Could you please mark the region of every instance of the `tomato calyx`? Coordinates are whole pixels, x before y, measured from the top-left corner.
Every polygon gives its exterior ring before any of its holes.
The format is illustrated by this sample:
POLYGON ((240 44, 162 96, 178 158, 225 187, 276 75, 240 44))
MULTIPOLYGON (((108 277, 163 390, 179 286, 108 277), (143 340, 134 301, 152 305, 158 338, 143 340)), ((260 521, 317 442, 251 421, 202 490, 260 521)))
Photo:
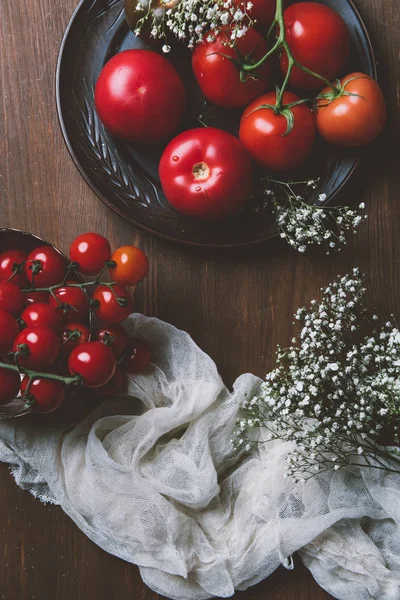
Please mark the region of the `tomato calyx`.
POLYGON ((232 47, 236 55, 236 58, 221 52, 213 52, 206 55, 207 57, 216 55, 224 58, 232 62, 240 72, 240 82, 245 83, 250 80, 257 81, 259 78, 256 66, 260 66, 266 61, 263 59, 260 65, 255 60, 254 62, 253 57, 260 45, 258 42, 255 46, 247 55, 243 56, 240 52, 235 43, 232 47))
POLYGON ((317 109, 323 108, 328 106, 335 100, 341 97, 346 96, 352 96, 359 97, 365 99, 365 97, 359 94, 349 92, 345 89, 349 83, 358 79, 368 79, 368 76, 357 75, 357 76, 348 79, 342 84, 340 79, 336 80, 335 84, 331 84, 331 90, 327 92, 319 94, 316 98, 314 104, 317 109), (327 102, 323 104, 319 103, 319 100, 324 100, 327 102))
POLYGON ((200 162, 195 164, 192 169, 192 173, 195 179, 201 181, 207 179, 210 175, 210 170, 209 166, 205 163, 204 162, 200 162))
POLYGON ((24 272, 25 265, 25 261, 20 263, 14 262, 12 268, 12 274, 8 279, 7 281, 9 282, 13 281, 12 280, 15 276, 24 272))
POLYGON ((297 106, 305 103, 311 101, 308 99, 301 99, 287 104, 283 104, 283 96, 280 90, 277 88, 276 92, 277 96, 277 100, 275 105, 271 104, 262 104, 256 108, 249 112, 247 116, 259 110, 263 109, 267 109, 272 110, 274 114, 284 116, 287 122, 287 127, 286 132, 280 135, 283 137, 285 137, 289 135, 293 129, 295 122, 294 114, 291 109, 297 106))

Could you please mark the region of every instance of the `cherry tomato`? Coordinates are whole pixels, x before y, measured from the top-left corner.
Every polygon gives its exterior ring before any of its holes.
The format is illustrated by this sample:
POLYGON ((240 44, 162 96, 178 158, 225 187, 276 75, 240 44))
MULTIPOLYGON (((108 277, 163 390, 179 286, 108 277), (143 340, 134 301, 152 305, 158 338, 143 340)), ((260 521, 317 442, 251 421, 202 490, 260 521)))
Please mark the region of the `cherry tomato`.
POLYGON ((99 341, 110 347, 113 351, 117 359, 121 357, 125 350, 128 344, 129 340, 128 334, 124 328, 120 324, 114 323, 116 324, 103 325, 96 333, 93 340, 99 341))
POLYGON ((30 305, 36 303, 48 303, 49 299, 49 293, 44 291, 31 291, 27 292, 24 292, 25 300, 26 305, 30 305))
POLYGON ((27 277, 30 282, 34 281, 36 287, 46 287, 58 284, 63 280, 66 270, 66 261, 52 246, 42 246, 32 251, 28 256, 25 266, 25 272, 27 277))
POLYGON ((110 269, 110 276, 112 280, 120 285, 127 286, 137 285, 147 274, 149 266, 149 262, 147 256, 141 249, 134 246, 125 246, 117 249, 113 254, 111 259, 117 263, 115 268, 110 269))
POLYGON ((228 45, 230 38, 230 30, 224 30, 211 42, 206 41, 197 45, 192 55, 192 68, 198 83, 205 97, 215 104, 227 108, 232 108, 244 106, 263 92, 270 82, 272 70, 270 61, 267 61, 255 71, 246 74, 241 68, 241 62, 255 62, 263 57, 268 51, 268 47, 264 37, 253 28, 249 28, 243 37, 237 40, 234 47, 228 45), (252 58, 244 60, 248 56, 252 58), (238 60, 238 56, 243 58, 238 60))
POLYGON ((67 357, 71 354, 72 350, 81 344, 89 341, 90 336, 90 332, 88 328, 84 324, 77 322, 68 322, 62 332, 61 338, 62 342, 60 354, 65 357, 67 357))
POLYGON ((89 302, 82 289, 78 287, 63 286, 54 290, 54 296, 50 296, 49 301, 50 306, 57 308, 61 311, 66 320, 81 321, 85 321, 88 319, 89 311, 89 302))
POLYGON ((126 319, 132 313, 132 299, 126 289, 118 285, 113 286, 113 290, 108 286, 100 285, 96 287, 92 299, 98 302, 98 306, 94 308, 95 313, 100 321, 108 323, 118 323, 126 319))
POLYGON ((317 99, 317 106, 316 119, 318 132, 328 143, 339 146, 356 147, 367 145, 375 139, 382 131, 386 123, 387 111, 384 96, 377 82, 365 74, 359 73, 352 73, 341 80, 340 86, 344 93, 336 98, 332 97, 332 89, 327 87, 320 94, 330 97, 317 99))
POLYGON ((96 275, 102 270, 105 265, 106 261, 110 260, 111 254, 111 248, 110 244, 106 238, 96 233, 86 233, 77 237, 72 243, 70 249, 70 260, 79 263, 79 272, 85 275, 96 275))
POLYGON ((24 264, 28 256, 25 252, 18 250, 9 250, 0 254, 0 281, 6 281, 10 280, 21 289, 29 287, 29 283, 24 271, 24 264), (14 268, 17 268, 17 274, 14 274, 14 268))
POLYGON ((14 341, 13 350, 15 352, 19 351, 19 362, 21 366, 30 369, 39 370, 55 362, 60 349, 60 341, 55 332, 47 326, 41 325, 33 327, 28 327, 20 332, 14 341))
POLYGON ((140 339, 132 338, 130 341, 126 354, 121 364, 122 370, 128 373, 133 374, 141 373, 148 368, 151 358, 151 350, 148 342, 140 339))
MULTIPOLYGON (((284 18, 287 42, 290 48, 294 59, 309 69, 329 80, 333 80, 339 75, 345 64, 350 50, 350 35, 346 25, 340 15, 330 7, 316 2, 299 2, 288 7, 284 13, 284 18)), ((302 70, 295 66, 292 71, 289 82, 291 86, 304 90, 317 90, 325 86, 320 80, 303 72, 302 70)), ((281 57, 281 70, 283 74, 287 74, 288 64, 288 58, 285 50, 281 57)))
MULTIPOLYGON (((295 106, 291 109, 294 117, 294 125, 292 131, 287 135, 285 135, 288 125, 286 118, 282 115, 276 114, 272 108, 258 108, 264 105, 275 105, 276 99, 276 92, 271 92, 262 96, 249 105, 245 110, 241 119, 239 137, 245 147, 256 161, 273 171, 284 171, 293 169, 301 164, 310 155, 316 136, 316 128, 315 117, 308 105, 302 104, 295 106)), ((299 100, 298 96, 290 92, 285 92, 283 99, 285 105, 299 100)))
POLYGON ((185 131, 170 142, 162 155, 159 168, 160 179, 165 196, 174 208, 185 215, 205 219, 213 219, 225 217, 232 213, 247 199, 252 187, 252 166, 249 156, 239 141, 227 132, 210 127, 185 131))
POLYGON ((96 388, 107 384, 112 378, 116 369, 116 360, 113 351, 107 346, 102 343, 94 341, 81 344, 72 351, 68 361, 69 370, 71 374, 77 374, 81 376, 85 386, 96 388))
POLYGON ((126 384, 126 378, 122 372, 117 369, 114 375, 110 381, 104 386, 97 388, 96 391, 97 395, 102 396, 108 396, 117 394, 122 392, 126 384))
POLYGON ((7 404, 16 398, 19 392, 20 384, 20 376, 18 372, 10 370, 4 368, 0 368, 0 405, 4 405, 7 404))
POLYGON ((276 9, 276 0, 251 0, 252 8, 247 8, 249 4, 248 0, 234 0, 234 4, 244 13, 246 12, 254 23, 254 27, 258 28, 265 31, 272 23, 274 21, 276 9))
POLYGON ((1 281, 0 284, 0 309, 8 312, 15 317, 18 317, 22 310, 25 305, 25 298, 20 288, 11 282, 1 281))
POLYGON ((4 310, 0 310, 0 356, 11 350, 15 339, 19 333, 20 330, 17 322, 10 313, 4 310))
POLYGON ((22 381, 21 386, 21 391, 22 397, 26 399, 32 411, 39 413, 49 413, 59 409, 65 398, 65 385, 60 381, 43 378, 33 378, 27 392, 27 387, 30 379, 29 376, 25 376, 22 381))
POLYGON ((178 125, 185 109, 185 90, 182 80, 173 66, 167 59, 153 51, 133 49, 121 52, 113 57, 102 69, 95 88, 95 103, 98 114, 105 127, 114 135, 133 141, 150 144, 158 143, 171 135, 178 125))
POLYGON ((21 318, 27 327, 30 327, 40 325, 44 325, 57 332, 60 330, 62 322, 62 311, 57 309, 50 305, 45 303, 33 303, 22 311, 21 318))

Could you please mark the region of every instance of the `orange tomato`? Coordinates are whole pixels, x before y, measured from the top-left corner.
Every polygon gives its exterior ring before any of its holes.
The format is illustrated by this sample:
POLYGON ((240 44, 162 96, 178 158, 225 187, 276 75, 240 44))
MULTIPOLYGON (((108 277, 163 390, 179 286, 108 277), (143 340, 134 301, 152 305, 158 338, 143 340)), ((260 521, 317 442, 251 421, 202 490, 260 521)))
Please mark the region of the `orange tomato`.
POLYGON ((149 262, 147 256, 141 249, 134 246, 125 246, 117 249, 113 254, 111 258, 116 264, 115 268, 110 268, 110 276, 113 281, 123 286, 130 286, 135 285, 141 281, 147 274, 149 266, 149 262))

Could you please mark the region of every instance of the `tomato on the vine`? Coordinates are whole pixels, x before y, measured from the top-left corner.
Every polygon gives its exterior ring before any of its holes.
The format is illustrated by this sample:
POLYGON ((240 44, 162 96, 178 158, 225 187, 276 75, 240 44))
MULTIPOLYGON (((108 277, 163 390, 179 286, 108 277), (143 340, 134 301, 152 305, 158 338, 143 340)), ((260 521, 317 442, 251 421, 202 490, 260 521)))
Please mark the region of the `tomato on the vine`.
POLYGON ((110 276, 113 281, 122 286, 130 286, 135 285, 141 281, 147 274, 149 266, 149 262, 147 256, 140 248, 133 246, 123 246, 114 251, 111 258, 116 264, 115 268, 110 269, 110 276))
POLYGON ((12 315, 8 312, 4 310, 0 310, 0 354, 2 355, 11 350, 15 339, 19 333, 20 330, 17 322, 12 315))
POLYGON ((22 310, 25 305, 25 298, 20 288, 16 285, 11 282, 4 281, 0 281, 0 309, 8 312, 15 317, 18 317, 22 310))
POLYGON ((54 331, 48 327, 43 325, 39 325, 34 327, 29 327, 22 330, 14 340, 13 348, 13 352, 18 352, 18 361, 21 366, 30 369, 38 370, 53 364, 58 355, 60 348, 60 340, 54 331))
POLYGON ((339 146, 352 147, 358 147, 366 145, 373 141, 382 131, 386 122, 387 113, 385 101, 382 91, 377 82, 365 74, 356 72, 348 75, 339 82, 339 95, 336 95, 329 86, 323 90, 317 99, 316 108, 316 120, 318 132, 328 143, 339 146))
MULTIPOLYGON (((328 80, 333 80, 339 75, 345 64, 350 50, 350 36, 348 28, 340 15, 327 5, 316 2, 299 2, 288 7, 284 13, 286 39, 294 59, 307 68, 328 80)), ((288 83, 296 89, 309 90, 318 90, 325 86, 322 81, 294 66, 288 83)), ((286 75, 288 67, 288 56, 284 50, 281 56, 281 72, 286 75)))
POLYGON ((83 274, 91 276, 96 275, 104 268, 106 261, 110 260, 111 254, 111 247, 109 241, 102 235, 95 233, 86 233, 77 237, 72 243, 70 249, 70 260, 79 264, 78 271, 83 274))
POLYGON ((175 209, 188 216, 211 220, 228 216, 244 203, 250 193, 252 184, 252 164, 247 152, 237 138, 226 132, 212 127, 184 131, 168 144, 160 160, 159 171, 162 187, 166 198, 175 209))
POLYGON ((141 373, 147 369, 150 363, 151 357, 151 350, 150 345, 147 341, 140 339, 132 338, 129 343, 127 351, 121 364, 122 369, 126 372, 132 374, 136 374, 141 373))
POLYGON ((60 310, 66 320, 83 321, 87 320, 89 313, 89 301, 82 289, 80 287, 68 286, 64 286, 57 288, 52 292, 55 294, 50 296, 49 303, 51 306, 60 310))
POLYGON ((273 23, 275 17, 276 7, 276 0, 251 0, 251 3, 246 0, 234 0, 234 3, 242 12, 247 14, 254 23, 254 27, 265 30, 273 23))
POLYGON ((21 289, 29 287, 29 283, 24 271, 24 264, 27 258, 27 253, 20 250, 8 250, 0 254, 0 281, 6 281, 10 280, 21 289))
POLYGON ((107 384, 112 378, 116 369, 116 359, 112 350, 107 346, 100 342, 93 341, 81 344, 72 351, 68 361, 68 365, 70 373, 80 375, 85 386, 96 388, 107 384))
POLYGON ((154 51, 134 49, 121 52, 110 59, 101 72, 95 87, 95 103, 98 115, 106 128, 113 134, 132 141, 146 143, 158 143, 170 136, 179 124, 185 109, 185 90, 182 80, 173 65, 164 57, 154 51))
MULTIPOLYGON (((316 136, 316 128, 315 117, 310 107, 303 103, 291 108, 294 120, 293 129, 286 135, 288 128, 288 122, 284 114, 276 114, 273 108, 276 102, 276 92, 270 92, 253 101, 245 110, 241 119, 239 137, 245 147, 255 160, 272 171, 284 171, 293 169, 299 166, 311 153, 316 136)), ((299 100, 298 96, 290 92, 285 92, 283 96, 283 104, 288 105, 299 100)))
POLYGON ((247 73, 241 69, 243 63, 256 62, 265 56, 268 51, 268 46, 262 35, 253 28, 249 28, 243 37, 237 39, 234 46, 229 45, 231 32, 229 28, 220 31, 213 42, 205 41, 197 45, 192 55, 192 68, 198 83, 205 97, 215 104, 227 108, 234 108, 244 106, 264 91, 270 82, 272 70, 271 63, 268 59, 256 70, 247 73))
POLYGON ((20 317, 27 327, 37 326, 38 325, 44 325, 57 332, 60 330, 62 322, 62 312, 50 305, 45 303, 34 303, 25 308, 20 317))
POLYGON ((60 253, 50 246, 42 246, 32 251, 28 256, 25 266, 25 272, 29 281, 34 283, 36 287, 48 287, 62 282, 66 271, 66 262, 60 253))
POLYGON ((129 341, 129 337, 126 331, 122 326, 117 323, 113 323, 115 324, 110 324, 101 326, 97 331, 94 337, 94 340, 99 341, 110 347, 113 351, 117 359, 121 357, 125 350, 127 346, 129 341))
POLYGON ((81 344, 89 341, 90 336, 90 332, 87 326, 79 322, 68 322, 65 326, 63 330, 61 335, 62 343, 60 353, 62 356, 67 357, 71 354, 72 350, 81 344))
POLYGON ((20 386, 20 376, 18 372, 14 371, 4 368, 0 368, 0 405, 4 405, 7 404, 16 398, 19 392, 20 386))
POLYGON ((21 386, 21 393, 23 398, 34 412, 41 413, 49 413, 59 409, 65 398, 65 385, 60 381, 39 377, 33 377, 28 389, 30 378, 29 376, 25 376, 22 381, 21 386))
POLYGON ((108 323, 118 323, 126 319, 132 313, 132 299, 127 290, 121 286, 115 284, 113 287, 106 285, 100 285, 95 288, 92 298, 95 312, 100 321, 108 323))
POLYGON ((43 291, 27 291, 29 292, 24 292, 25 301, 26 305, 30 305, 36 303, 48 303, 49 299, 49 292, 43 291))

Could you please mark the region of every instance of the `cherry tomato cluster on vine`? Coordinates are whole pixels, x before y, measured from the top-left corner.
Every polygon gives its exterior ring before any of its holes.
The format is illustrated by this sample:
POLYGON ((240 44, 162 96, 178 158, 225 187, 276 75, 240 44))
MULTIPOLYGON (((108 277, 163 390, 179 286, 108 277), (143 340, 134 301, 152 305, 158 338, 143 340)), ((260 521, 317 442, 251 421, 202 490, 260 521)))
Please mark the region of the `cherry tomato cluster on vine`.
POLYGON ((150 362, 150 345, 144 340, 131 338, 121 324, 132 312, 132 298, 126 286, 137 285, 146 275, 149 267, 147 256, 136 246, 124 246, 113 252, 107 239, 96 233, 86 233, 75 239, 70 248, 69 261, 52 246, 46 245, 36 248, 29 253, 19 249, 9 249, 0 254, 0 406, 12 402, 19 394, 35 412, 48 413, 60 407, 68 393, 69 385, 72 390, 84 386, 96 389, 101 395, 119 392, 125 385, 125 374, 135 374, 146 370, 150 362), (95 276, 94 280, 83 282, 80 276, 95 276), (110 281, 101 281, 104 272, 109 272, 110 281))
MULTIPOLYGON (((232 0, 238 9, 246 14, 247 30, 232 43, 230 26, 226 26, 217 32, 210 31, 191 53, 192 69, 199 86, 208 102, 227 109, 244 108, 239 125, 239 140, 230 134, 212 127, 186 130, 170 141, 161 156, 159 173, 162 189, 169 203, 178 211, 188 216, 204 219, 216 219, 228 216, 246 201, 253 187, 252 161, 272 172, 291 171, 304 162, 311 153, 318 133, 330 145, 356 147, 368 144, 380 134, 386 122, 386 107, 382 92, 375 80, 362 73, 352 73, 340 79, 348 60, 350 51, 350 34, 342 17, 332 7, 316 2, 282 2, 278 0, 232 0), (274 91, 276 84, 281 85, 281 93, 274 91), (273 78, 276 72, 280 73, 280 79, 273 78), (271 48, 274 53, 266 58, 271 48)), ((186 103, 186 93, 183 81, 171 62, 154 50, 128 50, 115 55, 101 71, 95 89, 95 102, 98 114, 104 125, 111 133, 131 141, 150 144, 163 142, 175 132, 184 115, 186 103)))

